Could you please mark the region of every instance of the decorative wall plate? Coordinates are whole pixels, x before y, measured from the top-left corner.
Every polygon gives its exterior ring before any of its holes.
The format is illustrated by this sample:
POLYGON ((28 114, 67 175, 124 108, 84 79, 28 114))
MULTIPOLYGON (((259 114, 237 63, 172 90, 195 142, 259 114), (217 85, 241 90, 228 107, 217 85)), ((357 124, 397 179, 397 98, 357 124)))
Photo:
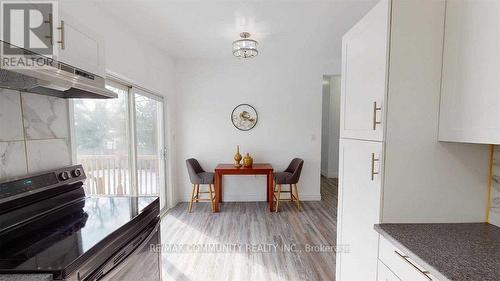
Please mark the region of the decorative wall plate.
POLYGON ((231 115, 231 119, 234 126, 238 129, 244 131, 248 131, 255 127, 258 120, 258 116, 257 112, 254 107, 248 104, 240 104, 234 108, 231 115))

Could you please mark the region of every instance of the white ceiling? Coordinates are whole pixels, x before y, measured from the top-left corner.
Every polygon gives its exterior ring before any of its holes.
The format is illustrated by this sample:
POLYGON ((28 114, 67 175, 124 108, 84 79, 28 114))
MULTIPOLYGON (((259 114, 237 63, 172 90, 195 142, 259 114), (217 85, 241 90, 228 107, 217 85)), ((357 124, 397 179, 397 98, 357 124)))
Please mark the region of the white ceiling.
POLYGON ((248 1, 227 0, 223 1, 209 0, 200 1, 186 0, 181 1, 157 0, 92 0, 127 28, 143 36, 148 41, 167 51, 173 58, 213 58, 222 59, 231 57, 231 43, 238 38, 240 32, 247 31, 251 33, 253 38, 259 41, 259 56, 271 56, 290 55, 318 57, 328 61, 340 58, 342 35, 360 19, 379 0, 298 0, 294 1, 282 0, 248 1))

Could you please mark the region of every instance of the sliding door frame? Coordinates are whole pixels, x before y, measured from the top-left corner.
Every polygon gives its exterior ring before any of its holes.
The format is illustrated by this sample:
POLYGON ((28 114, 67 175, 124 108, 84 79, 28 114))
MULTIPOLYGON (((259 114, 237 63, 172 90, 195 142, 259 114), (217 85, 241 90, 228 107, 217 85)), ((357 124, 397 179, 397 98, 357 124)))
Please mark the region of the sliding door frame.
MULTIPOLYGON (((172 188, 171 174, 169 172, 169 168, 172 163, 171 156, 167 153, 170 146, 170 135, 168 123, 168 115, 167 111, 168 107, 167 100, 160 94, 129 82, 125 79, 120 78, 109 73, 105 83, 117 84, 127 89, 127 109, 128 115, 127 130, 129 145, 129 157, 130 179, 131 195, 137 195, 139 188, 138 184, 137 157, 136 111, 135 98, 136 93, 161 103, 161 117, 159 121, 159 127, 164 132, 158 136, 161 141, 162 147, 159 147, 160 159, 159 170, 164 174, 160 177, 159 188, 160 206, 162 214, 171 206, 173 193, 172 188)), ((70 139, 72 163, 77 165, 77 154, 75 134, 74 117, 74 103, 70 98, 68 110, 70 125, 70 139)))

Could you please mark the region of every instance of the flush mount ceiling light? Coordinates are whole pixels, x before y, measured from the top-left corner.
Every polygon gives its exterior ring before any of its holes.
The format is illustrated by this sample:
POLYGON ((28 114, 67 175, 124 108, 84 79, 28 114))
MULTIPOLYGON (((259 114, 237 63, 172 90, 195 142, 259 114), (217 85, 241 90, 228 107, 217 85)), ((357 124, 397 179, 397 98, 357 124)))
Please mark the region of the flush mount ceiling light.
POLYGON ((235 57, 242 58, 250 58, 254 57, 258 55, 258 51, 257 48, 258 42, 252 39, 248 39, 251 35, 247 32, 243 32, 239 34, 242 39, 237 40, 233 42, 233 54, 235 57))

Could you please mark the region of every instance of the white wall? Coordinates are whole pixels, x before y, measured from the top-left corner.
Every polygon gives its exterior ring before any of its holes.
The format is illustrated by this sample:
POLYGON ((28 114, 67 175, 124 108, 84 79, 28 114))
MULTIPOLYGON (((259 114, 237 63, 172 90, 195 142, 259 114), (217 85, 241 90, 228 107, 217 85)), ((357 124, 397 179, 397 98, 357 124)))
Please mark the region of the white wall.
MULTIPOLYGON (((175 179, 175 173, 173 167, 175 156, 175 118, 174 106, 175 101, 174 86, 174 61, 167 53, 154 45, 155 38, 145 38, 130 31, 126 21, 127 15, 123 15, 123 18, 116 18, 105 13, 103 9, 91 1, 79 0, 65 0, 59 2, 61 10, 95 31, 104 39, 106 56, 106 71, 111 74, 132 84, 140 86, 165 97, 167 109, 167 134, 166 139, 169 147, 170 165, 168 165, 169 173, 168 183, 171 190, 175 179)), ((176 194, 169 194, 169 200, 175 198, 176 194)), ((176 201, 172 200, 169 205, 174 205, 176 201)))
POLYGON ((80 0, 65 0, 60 2, 60 10, 97 32, 105 40, 106 62, 106 70, 123 78, 130 82, 137 84, 150 90, 155 91, 167 97, 173 96, 173 75, 174 65, 173 61, 167 53, 158 48, 154 44, 154 38, 145 38, 137 34, 133 33, 127 28, 126 15, 119 19, 109 15, 104 10, 94 3, 90 1, 80 0))
MULTIPOLYGON (((233 58, 224 61, 196 60, 181 60, 176 63, 176 98, 178 134, 177 167, 179 200, 188 201, 191 190, 184 160, 190 157, 198 158, 205 170, 213 170, 217 163, 232 163, 236 147, 239 144, 242 153, 250 152, 256 162, 270 162, 276 170, 284 170, 293 157, 302 157, 305 162, 299 186, 299 192, 303 200, 320 200, 320 192, 321 106, 321 88, 322 76, 325 70, 321 62, 315 62, 302 57, 293 56, 286 60, 279 61, 261 56, 251 60, 240 60, 233 58), (259 118, 257 126, 249 132, 243 132, 234 128, 230 120, 230 114, 234 107, 241 103, 248 103, 254 106, 258 112, 259 118)), ((245 177, 224 177, 224 198, 228 201, 250 201, 265 200, 265 177, 245 177)))
POLYGON ((322 152, 321 159, 322 163, 321 170, 322 175, 329 178, 338 178, 339 152, 340 124, 340 102, 341 88, 340 86, 341 82, 340 75, 325 75, 323 79, 323 98, 322 143, 322 152))

